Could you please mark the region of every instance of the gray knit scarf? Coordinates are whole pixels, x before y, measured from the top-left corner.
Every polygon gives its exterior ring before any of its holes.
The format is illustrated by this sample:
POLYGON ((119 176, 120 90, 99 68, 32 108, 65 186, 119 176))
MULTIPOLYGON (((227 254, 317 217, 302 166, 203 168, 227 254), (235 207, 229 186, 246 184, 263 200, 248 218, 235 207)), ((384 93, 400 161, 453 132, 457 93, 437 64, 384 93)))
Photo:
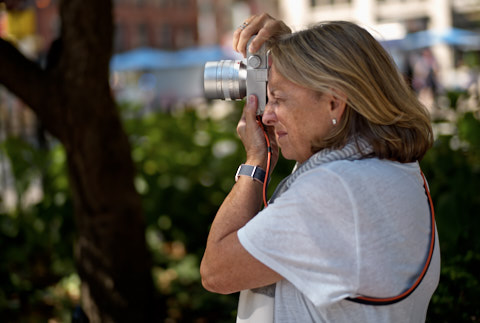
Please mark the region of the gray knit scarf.
POLYGON ((295 180, 302 174, 323 164, 340 160, 357 160, 362 158, 373 152, 372 146, 365 140, 361 138, 357 138, 356 140, 350 140, 342 149, 334 149, 326 148, 316 153, 303 163, 295 165, 295 166, 291 174, 280 182, 272 195, 270 202, 271 203, 279 196, 288 189, 295 180))

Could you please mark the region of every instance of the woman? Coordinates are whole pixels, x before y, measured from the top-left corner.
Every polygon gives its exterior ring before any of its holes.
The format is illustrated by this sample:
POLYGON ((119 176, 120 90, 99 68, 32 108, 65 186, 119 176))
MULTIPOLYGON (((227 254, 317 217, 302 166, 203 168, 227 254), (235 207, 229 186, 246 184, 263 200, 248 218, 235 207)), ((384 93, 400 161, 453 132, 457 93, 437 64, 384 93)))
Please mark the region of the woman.
MULTIPOLYGON (((368 32, 354 24, 346 22, 329 22, 292 34, 287 26, 267 15, 250 17, 234 34, 234 49, 245 54, 247 41, 252 35, 257 34, 249 49, 253 52, 267 40, 271 63, 268 80, 268 101, 262 120, 267 127, 273 150, 273 166, 277 159, 279 146, 284 157, 298 161, 295 171, 277 187, 268 206, 260 211, 262 196, 262 178, 240 177, 221 206, 212 225, 201 267, 202 280, 206 289, 219 293, 241 292, 238 321, 255 321, 254 315, 261 313, 261 307, 268 303, 267 312, 275 322, 424 322, 429 301, 438 283, 440 262, 433 219, 418 162, 433 143, 429 115, 406 85, 389 56, 368 32)), ((256 99, 253 95, 248 100, 237 130, 246 150, 246 164, 267 170, 267 150, 262 129, 255 121, 256 99)))

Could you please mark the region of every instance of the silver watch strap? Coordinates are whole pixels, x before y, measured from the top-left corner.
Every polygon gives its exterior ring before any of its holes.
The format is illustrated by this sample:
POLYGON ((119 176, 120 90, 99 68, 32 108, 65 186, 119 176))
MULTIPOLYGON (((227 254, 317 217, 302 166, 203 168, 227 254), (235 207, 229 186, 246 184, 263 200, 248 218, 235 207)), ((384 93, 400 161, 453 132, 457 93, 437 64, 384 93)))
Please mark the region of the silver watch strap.
POLYGON ((254 166, 245 164, 241 164, 238 168, 238 169, 235 176, 235 181, 238 181, 238 177, 241 176, 248 176, 255 180, 260 181, 258 182, 264 183, 266 172, 261 168, 257 166, 254 166))

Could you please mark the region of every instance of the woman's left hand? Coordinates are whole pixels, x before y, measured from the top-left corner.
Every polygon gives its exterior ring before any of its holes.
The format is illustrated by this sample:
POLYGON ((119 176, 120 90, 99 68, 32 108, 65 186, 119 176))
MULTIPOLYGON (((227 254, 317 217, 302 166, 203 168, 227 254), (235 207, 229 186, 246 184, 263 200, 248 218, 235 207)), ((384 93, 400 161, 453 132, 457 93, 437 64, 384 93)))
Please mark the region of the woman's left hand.
POLYGON ((233 49, 238 52, 243 54, 246 58, 246 47, 249 40, 253 35, 257 35, 250 45, 249 52, 254 53, 269 39, 283 34, 287 34, 291 33, 291 29, 282 21, 274 18, 266 13, 252 16, 246 19, 243 25, 236 29, 233 35, 233 49))

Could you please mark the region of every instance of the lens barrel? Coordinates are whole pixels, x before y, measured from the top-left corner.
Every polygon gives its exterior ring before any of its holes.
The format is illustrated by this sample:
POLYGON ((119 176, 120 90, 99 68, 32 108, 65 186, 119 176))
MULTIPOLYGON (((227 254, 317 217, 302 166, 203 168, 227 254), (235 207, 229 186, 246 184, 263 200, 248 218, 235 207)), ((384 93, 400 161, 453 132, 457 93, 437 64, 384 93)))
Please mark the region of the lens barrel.
POLYGON ((246 95, 246 83, 247 73, 245 64, 240 60, 220 60, 222 61, 206 62, 204 70, 204 89, 205 97, 209 99, 242 100, 246 95))

